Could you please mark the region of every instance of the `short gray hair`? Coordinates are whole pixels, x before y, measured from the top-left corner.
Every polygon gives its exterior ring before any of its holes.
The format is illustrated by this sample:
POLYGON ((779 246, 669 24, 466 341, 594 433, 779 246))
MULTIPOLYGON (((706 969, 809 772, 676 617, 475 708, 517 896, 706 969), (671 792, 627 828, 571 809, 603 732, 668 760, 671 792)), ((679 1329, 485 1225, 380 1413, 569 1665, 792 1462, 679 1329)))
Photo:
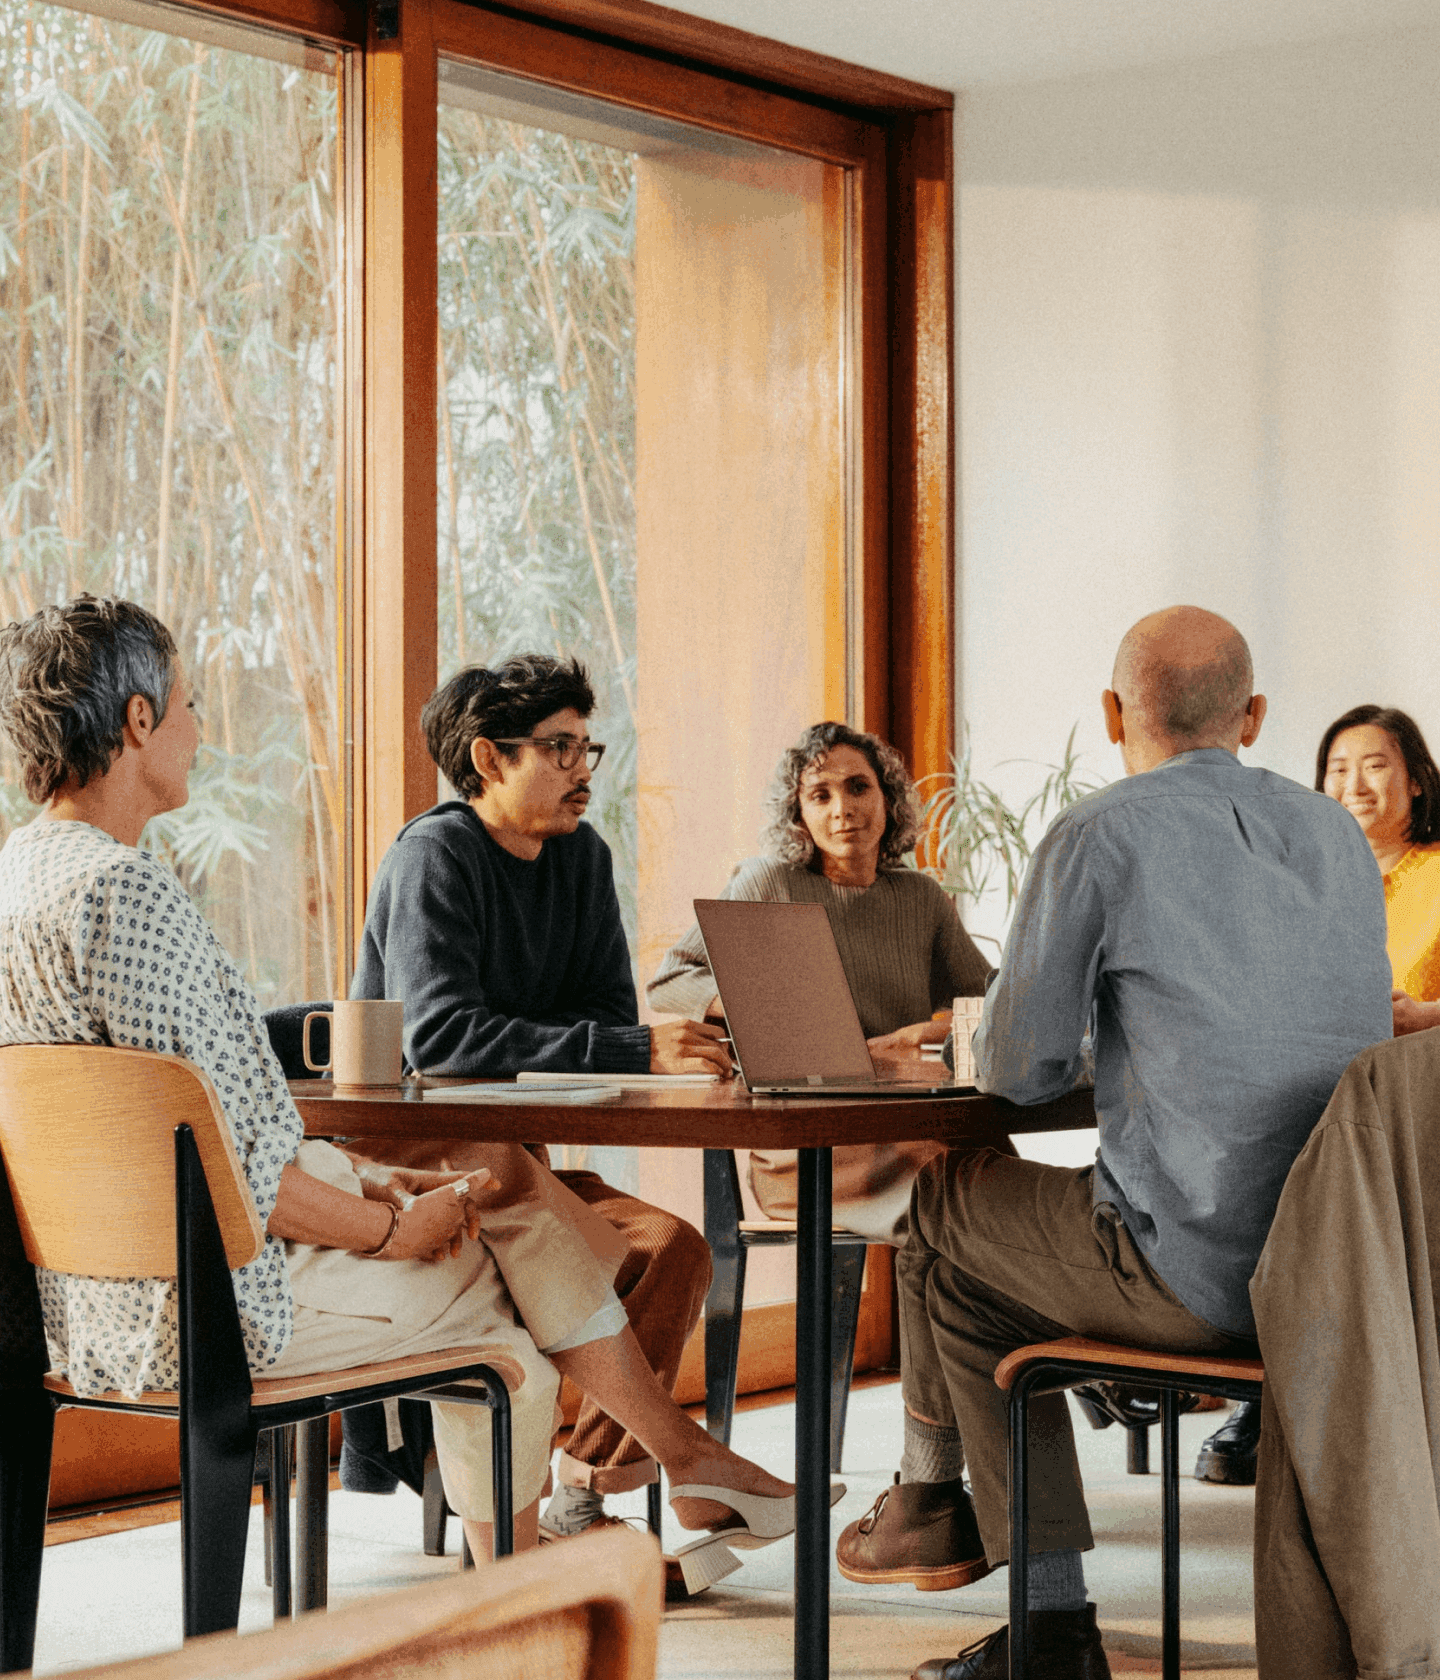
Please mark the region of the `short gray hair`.
POLYGON ((62 605, 47 605, 30 618, 0 630, 0 724, 17 752, 26 795, 37 804, 46 802, 72 779, 80 787, 107 773, 122 747, 128 701, 137 694, 149 701, 157 727, 167 713, 179 652, 170 631, 155 616, 131 601, 83 594, 62 605))
POLYGON ((906 853, 914 848, 919 832, 918 802, 914 785, 897 750, 876 735, 854 730, 841 723, 829 721, 810 726, 795 745, 783 753, 764 801, 769 819, 762 841, 764 852, 777 861, 791 866, 809 866, 815 852, 814 842, 800 815, 800 785, 803 774, 820 762, 835 747, 848 746, 864 755, 874 772, 884 800, 887 818, 878 860, 880 868, 897 866, 906 853))

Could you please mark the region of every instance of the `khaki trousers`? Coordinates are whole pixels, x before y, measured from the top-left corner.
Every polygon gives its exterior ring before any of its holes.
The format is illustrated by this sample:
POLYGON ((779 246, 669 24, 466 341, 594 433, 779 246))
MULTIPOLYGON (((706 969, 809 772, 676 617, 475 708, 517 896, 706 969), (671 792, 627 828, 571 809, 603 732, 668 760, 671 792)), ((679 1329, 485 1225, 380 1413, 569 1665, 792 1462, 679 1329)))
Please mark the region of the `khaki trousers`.
MULTIPOLYGON (((293 1335, 280 1359, 262 1373, 267 1377, 297 1376, 456 1347, 474 1347, 477 1361, 494 1352, 521 1366, 525 1381, 511 1392, 513 1499, 517 1512, 541 1497, 548 1474, 552 1439, 558 1418, 559 1373, 538 1351, 527 1331, 515 1323, 512 1304, 494 1262, 482 1244, 465 1242, 460 1255, 437 1262, 379 1260, 297 1244, 286 1245, 295 1301, 293 1335), (418 1326, 383 1317, 304 1306, 308 1273, 318 1261, 325 1296, 349 1283, 349 1301, 378 1308, 389 1303, 376 1297, 404 1291, 408 1280, 431 1301, 447 1288, 451 1300, 430 1323, 418 1326)), ((485 1406, 432 1402, 437 1457, 449 1506, 464 1519, 494 1521, 490 1410, 485 1406)))
MULTIPOLYGON (((1076 1334, 1166 1351, 1229 1354, 1254 1353, 1252 1347, 1189 1313, 1150 1266, 1110 1204, 1093 1205, 1093 1169, 1071 1169, 1025 1161, 989 1148, 951 1149, 927 1165, 915 1181, 908 1241, 897 1258, 902 1344, 902 1393, 908 1410, 935 1423, 956 1423, 963 1440, 986 1557, 995 1566, 1009 1559, 1007 1478, 1008 1398, 992 1380, 998 1363, 1017 1347, 1076 1334)), ((1030 1405, 1030 1527, 1033 1551, 1093 1546, 1065 1396, 1035 1398, 1030 1405)))
MULTIPOLYGON (((373 1138, 351 1140, 347 1151, 387 1165, 465 1172, 487 1165, 508 1190, 503 1210, 486 1210, 481 1237, 493 1250, 520 1316, 541 1347, 549 1347, 600 1307, 607 1284, 613 1286, 645 1357, 667 1390, 672 1390, 684 1348, 699 1319, 713 1272, 709 1249, 702 1235, 682 1219, 608 1186, 594 1173, 568 1170, 553 1174, 543 1162, 544 1150, 455 1139, 373 1138), (563 1305, 570 1321, 559 1327, 554 1314, 563 1305)), ((658 1479, 658 1467, 643 1447, 587 1397, 558 1470, 561 1484, 592 1487, 601 1494, 637 1489, 658 1479)))

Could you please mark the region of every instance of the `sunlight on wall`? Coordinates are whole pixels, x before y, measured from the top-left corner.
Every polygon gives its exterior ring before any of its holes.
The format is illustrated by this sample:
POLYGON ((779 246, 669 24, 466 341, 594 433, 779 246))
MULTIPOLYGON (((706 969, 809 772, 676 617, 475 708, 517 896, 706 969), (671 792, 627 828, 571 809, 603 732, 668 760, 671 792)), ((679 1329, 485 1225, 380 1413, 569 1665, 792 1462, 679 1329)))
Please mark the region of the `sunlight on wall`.
MULTIPOLYGON (((1440 125, 1434 93, 1440 31, 1430 29, 1053 84, 984 91, 967 98, 957 144, 961 420, 960 705, 971 731, 977 773, 1022 798, 1043 774, 1014 760, 1054 760, 1077 717, 1088 767, 1110 779, 1121 773, 1117 752, 1105 742, 1098 703, 1120 634, 1143 612, 1189 600, 1231 616, 1249 637, 1271 713, 1251 760, 1309 783, 1318 736, 1337 713, 1366 699, 1403 706, 1440 742, 1440 683, 1434 652, 1440 617, 1440 186, 1433 168, 1440 125)), ((970 917, 977 931, 1000 932, 1004 909, 987 903, 970 917)))

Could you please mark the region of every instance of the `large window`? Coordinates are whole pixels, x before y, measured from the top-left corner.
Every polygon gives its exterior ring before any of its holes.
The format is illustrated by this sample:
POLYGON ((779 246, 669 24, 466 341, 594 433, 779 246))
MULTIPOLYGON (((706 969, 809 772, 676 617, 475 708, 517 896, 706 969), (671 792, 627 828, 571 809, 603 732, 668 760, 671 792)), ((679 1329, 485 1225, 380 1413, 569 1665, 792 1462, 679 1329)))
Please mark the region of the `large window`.
POLYGON ((590 734, 608 745, 589 817, 610 842, 631 946, 636 929, 635 406, 635 159, 626 149, 544 130, 488 111, 454 72, 443 80, 439 127, 439 674, 442 681, 462 666, 528 650, 580 656, 591 672, 599 703, 590 734))
MULTIPOLYGON (((0 0, 0 612, 9 620, 81 591, 125 595, 149 607, 173 629, 202 706, 203 739, 186 808, 153 822, 144 839, 171 861, 265 1001, 326 995, 336 979, 339 841, 344 829, 337 660, 337 67, 333 56, 285 39, 128 2, 111 17, 26 0, 0 0)), ((3 832, 34 815, 7 763, 0 793, 3 832)))
MULTIPOLYGON (((844 407, 846 204, 839 169, 441 59, 439 82, 438 618, 440 674, 526 650, 579 655, 593 671, 598 701, 590 732, 609 749, 593 781, 590 819, 610 843, 640 994, 663 952, 691 923, 693 898, 717 893, 736 863, 757 850, 763 789, 780 752, 810 723, 846 713, 848 538, 844 407)), ((698 1164, 616 1151, 603 1170, 680 1209, 698 1215, 698 1164)))
POLYGON ((849 570, 842 395, 845 209, 835 168, 442 60, 439 81, 439 226, 438 577, 440 674, 524 650, 579 654, 595 676, 599 706, 590 731, 609 748, 593 784, 591 819, 609 841, 639 981, 688 922, 690 899, 715 891, 756 842, 763 785, 777 754, 806 724, 846 711, 846 580, 849 570))

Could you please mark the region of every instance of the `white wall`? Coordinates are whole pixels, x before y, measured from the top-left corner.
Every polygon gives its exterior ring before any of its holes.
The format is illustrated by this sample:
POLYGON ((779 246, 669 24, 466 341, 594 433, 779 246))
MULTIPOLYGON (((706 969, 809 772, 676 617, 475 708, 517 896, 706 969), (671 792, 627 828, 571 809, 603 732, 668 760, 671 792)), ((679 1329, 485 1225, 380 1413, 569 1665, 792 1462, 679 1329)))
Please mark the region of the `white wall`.
MULTIPOLYGON (((960 693, 979 771, 1015 793, 1037 784, 1040 772, 999 761, 1056 757, 1075 719, 1091 766, 1109 779, 1121 771, 1100 724, 1098 702, 1120 634, 1141 613, 1189 600, 1229 615, 1249 637, 1272 714, 1251 759, 1308 782, 1319 733, 1339 711, 1366 699, 1406 707, 1440 743, 1440 99, 1440 28, 1245 53, 1155 69, 976 91, 964 97, 957 129, 960 450, 960 693)), ((1000 917, 990 909, 974 925, 995 931, 1000 917)))

